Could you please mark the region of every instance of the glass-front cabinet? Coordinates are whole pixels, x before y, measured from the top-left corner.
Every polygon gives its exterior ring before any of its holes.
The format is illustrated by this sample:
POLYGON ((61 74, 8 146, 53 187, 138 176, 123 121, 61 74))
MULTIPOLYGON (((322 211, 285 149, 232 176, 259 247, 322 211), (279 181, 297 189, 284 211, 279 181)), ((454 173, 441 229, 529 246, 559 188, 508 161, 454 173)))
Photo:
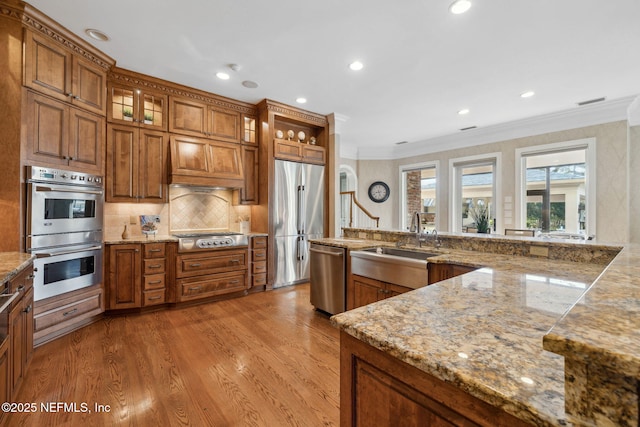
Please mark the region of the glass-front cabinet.
POLYGON ((109 97, 108 120, 111 122, 125 124, 142 127, 147 127, 166 130, 167 124, 167 96, 144 89, 140 89, 112 84, 109 84, 109 97))

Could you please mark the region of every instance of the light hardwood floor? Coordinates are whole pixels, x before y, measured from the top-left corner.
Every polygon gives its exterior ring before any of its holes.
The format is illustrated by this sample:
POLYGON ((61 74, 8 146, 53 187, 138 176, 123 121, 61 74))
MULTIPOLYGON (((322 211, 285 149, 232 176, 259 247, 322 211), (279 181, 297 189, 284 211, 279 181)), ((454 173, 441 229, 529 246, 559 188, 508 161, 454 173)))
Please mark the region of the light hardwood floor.
POLYGON ((305 284, 239 298, 191 307, 130 316, 110 317, 36 349, 29 371, 15 402, 35 402, 39 410, 33 414, 10 414, 6 425, 13 426, 220 426, 328 426, 339 424, 339 332, 331 326, 327 316, 315 312, 309 302, 309 285, 305 284), (71 412, 43 413, 39 404, 47 402, 77 403, 79 411, 84 401, 92 413, 71 412), (94 413, 95 404, 110 405, 109 413, 94 413))

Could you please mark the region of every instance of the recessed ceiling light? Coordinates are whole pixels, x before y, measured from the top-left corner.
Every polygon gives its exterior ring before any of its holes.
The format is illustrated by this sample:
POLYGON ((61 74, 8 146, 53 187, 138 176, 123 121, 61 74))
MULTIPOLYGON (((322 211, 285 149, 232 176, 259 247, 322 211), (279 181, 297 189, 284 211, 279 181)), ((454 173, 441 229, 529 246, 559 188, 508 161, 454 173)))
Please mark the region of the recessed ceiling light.
POLYGON ((469 0, 456 0, 450 5, 449 10, 451 13, 456 14, 461 14, 469 10, 472 5, 471 1, 469 0))
POLYGON ((242 82, 242 84, 243 86, 249 88, 257 88, 258 86, 257 82, 246 80, 242 82))
POLYGON ((353 61, 349 66, 350 69, 354 71, 357 71, 362 70, 364 65, 359 61, 353 61))
POLYGON ((218 72, 217 74, 216 72, 216 77, 217 77, 222 80, 228 80, 230 78, 229 74, 222 72, 218 72))
POLYGON ((297 103, 303 104, 307 102, 307 99, 303 97, 298 97, 296 100, 297 103))
POLYGON ((521 96, 523 98, 527 98, 531 97, 535 95, 535 92, 533 91, 528 91, 521 93, 520 97, 521 96))
POLYGON ((85 33, 92 38, 99 41, 107 41, 111 39, 103 32, 99 30, 95 29, 85 29, 85 33))
POLYGON ((469 113, 470 111, 471 110, 464 108, 466 109, 462 109, 458 111, 458 114, 461 115, 465 115, 469 113))

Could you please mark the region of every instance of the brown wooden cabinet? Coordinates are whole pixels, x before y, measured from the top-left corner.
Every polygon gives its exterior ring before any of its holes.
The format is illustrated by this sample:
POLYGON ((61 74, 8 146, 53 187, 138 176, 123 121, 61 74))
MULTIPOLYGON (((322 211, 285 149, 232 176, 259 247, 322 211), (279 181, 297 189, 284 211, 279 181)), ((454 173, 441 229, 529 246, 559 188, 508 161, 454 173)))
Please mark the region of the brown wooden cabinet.
POLYGON ((326 161, 326 150, 322 147, 298 142, 279 139, 274 139, 274 156, 279 159, 324 165, 326 161))
POLYGON ((146 307, 165 303, 166 299, 166 282, 167 260, 166 256, 167 252, 165 243, 159 242, 157 243, 147 243, 143 244, 143 287, 142 306, 146 307))
POLYGON ((36 302, 34 312, 34 344, 38 346, 95 321, 100 318, 105 309, 104 292, 101 284, 78 290, 36 302))
POLYGON ((444 280, 464 274, 478 269, 475 267, 464 266, 459 264, 439 263, 431 263, 431 262, 427 264, 428 274, 428 280, 429 284, 435 283, 444 280))
POLYGON ((347 291, 347 295, 353 295, 353 301, 347 301, 347 309, 349 310, 388 298, 413 290, 406 287, 385 282, 357 275, 351 275, 348 286, 353 288, 347 291))
POLYGON ((40 92, 81 107, 99 114, 104 115, 106 106, 106 71, 75 54, 61 44, 30 31, 25 31, 25 42, 24 85, 40 92))
POLYGON ((234 204, 250 205, 259 204, 259 196, 258 192, 259 186, 259 150, 257 146, 251 146, 242 144, 241 149, 241 153, 243 161, 243 165, 244 179, 243 186, 234 193, 234 204))
MULTIPOLYGON (((10 381, 11 366, 10 365, 10 344, 11 338, 7 335, 0 343, 0 400, 3 402, 10 402, 11 398, 10 381)), ((0 411, 0 426, 4 422, 7 416, 7 411, 0 411)))
POLYGON ((461 426, 512 427, 530 426, 527 423, 463 391, 455 386, 416 368, 341 331, 340 336, 340 379, 340 425, 344 427, 357 426, 396 426, 401 419, 402 425, 413 426, 461 426))
POLYGON ((256 126, 256 117, 252 115, 244 114, 242 116, 243 131, 242 138, 242 142, 248 144, 258 144, 258 137, 256 126))
POLYGON ((250 236, 250 262, 251 262, 249 270, 250 274, 250 288, 255 291, 265 290, 267 285, 267 278, 268 268, 267 266, 268 236, 250 236))
POLYGON ((87 112, 46 96, 30 91, 26 91, 24 119, 26 124, 26 159, 32 164, 56 167, 70 167, 76 170, 102 175, 104 171, 103 158, 103 153, 105 141, 104 134, 105 121, 103 117, 87 112))
POLYGON ((170 139, 171 153, 171 183, 217 186, 233 188, 242 188, 244 184, 244 174, 241 149, 241 145, 177 135, 171 135, 170 139))
POLYGON ((168 99, 167 95, 144 88, 136 88, 109 82, 108 87, 108 99, 107 118, 109 122, 134 126, 158 130, 167 130, 168 115, 167 111, 168 99))
POLYGON ((236 112, 215 107, 211 105, 184 98, 176 97, 170 97, 170 111, 169 130, 173 133, 177 133, 199 137, 212 138, 232 142, 240 142, 240 133, 241 129, 240 114, 236 112))
POLYGON ((217 251, 183 254, 179 254, 176 258, 176 271, 177 301, 187 301, 245 291, 249 288, 247 277, 247 264, 248 254, 247 249, 222 249, 217 251))
POLYGON ((109 275, 108 288, 108 309, 112 310, 119 309, 137 308, 141 307, 141 275, 142 271, 141 252, 141 244, 118 244, 108 246, 108 263, 107 261, 109 275))
POLYGON ((106 202, 127 202, 166 203, 168 199, 167 190, 168 145, 169 135, 165 132, 136 128, 130 126, 108 125, 107 130, 108 135, 107 143, 106 202))
POLYGON ((17 292, 21 294, 12 304, 9 312, 8 323, 8 327, 10 340, 9 349, 9 372, 11 396, 15 396, 21 384, 33 354, 34 345, 33 336, 34 325, 33 318, 34 291, 33 290, 33 269, 30 267, 25 269, 9 282, 10 288, 13 293, 17 292))

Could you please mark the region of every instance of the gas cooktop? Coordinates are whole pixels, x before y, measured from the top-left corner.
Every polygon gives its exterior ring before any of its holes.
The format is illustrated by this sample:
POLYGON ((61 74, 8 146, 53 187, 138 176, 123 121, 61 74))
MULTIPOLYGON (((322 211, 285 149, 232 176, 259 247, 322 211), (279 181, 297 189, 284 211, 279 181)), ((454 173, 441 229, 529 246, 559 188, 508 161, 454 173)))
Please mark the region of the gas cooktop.
POLYGON ((191 252, 224 248, 235 247, 244 247, 248 246, 248 240, 247 236, 236 232, 206 232, 204 233, 195 233, 173 234, 178 240, 178 252, 191 252))

